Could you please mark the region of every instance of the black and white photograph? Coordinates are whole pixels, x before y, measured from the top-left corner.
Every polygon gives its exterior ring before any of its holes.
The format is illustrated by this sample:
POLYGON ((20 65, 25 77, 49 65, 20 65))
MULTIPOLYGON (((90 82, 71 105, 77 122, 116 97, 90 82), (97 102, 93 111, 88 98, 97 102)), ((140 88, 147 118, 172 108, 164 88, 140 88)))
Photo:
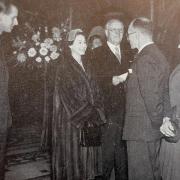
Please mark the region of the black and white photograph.
POLYGON ((0 0, 0 135, 0 180, 180 180, 180 0, 0 0))

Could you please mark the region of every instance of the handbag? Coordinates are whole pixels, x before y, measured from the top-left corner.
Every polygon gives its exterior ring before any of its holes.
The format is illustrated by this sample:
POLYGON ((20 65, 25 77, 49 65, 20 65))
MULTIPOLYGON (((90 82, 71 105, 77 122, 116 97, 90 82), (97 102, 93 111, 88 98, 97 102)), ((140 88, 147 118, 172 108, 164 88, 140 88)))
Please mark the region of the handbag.
POLYGON ((101 144, 101 138, 102 134, 101 132, 101 128, 100 126, 96 126, 92 125, 90 127, 88 122, 86 122, 82 128, 80 130, 80 145, 84 147, 89 147, 100 146, 101 144))

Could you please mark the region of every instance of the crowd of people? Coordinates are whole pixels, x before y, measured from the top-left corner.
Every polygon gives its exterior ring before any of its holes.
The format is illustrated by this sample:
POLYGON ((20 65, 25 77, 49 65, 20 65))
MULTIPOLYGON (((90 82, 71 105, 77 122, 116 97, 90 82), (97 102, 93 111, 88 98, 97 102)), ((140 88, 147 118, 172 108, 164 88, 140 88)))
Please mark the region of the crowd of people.
MULTIPOLYGON (((171 72, 166 58, 161 51, 153 41, 153 23, 148 18, 144 17, 135 18, 129 25, 126 33, 126 28, 122 19, 117 16, 112 16, 105 19, 104 27, 98 26, 94 28, 87 39, 85 33, 79 28, 71 30, 68 35, 66 51, 57 68, 55 83, 53 105, 52 134, 52 179, 57 180, 110 180, 113 171, 117 180, 180 180, 180 144, 179 140, 180 136, 179 124, 180 118, 180 64, 171 72), (132 60, 131 51, 125 43, 126 39, 132 49, 138 49, 132 60)), ((4 159, 6 150, 7 134, 8 129, 11 125, 10 111, 8 97, 8 72, 3 53, 3 49, 1 46, 0 57, 0 171, 0 179, 4 180, 4 159)), ((4 32, 11 32, 14 26, 18 24, 17 18, 18 14, 18 9, 15 5, 2 2, 0 4, 0 35, 4 32)))
MULTIPOLYGON (((139 17, 130 22, 125 38, 125 27, 122 19, 112 16, 106 20, 104 27, 105 41, 99 33, 95 33, 87 40, 91 40, 89 49, 86 40, 86 38, 81 29, 74 29, 69 32, 68 41, 68 51, 57 70, 54 99, 53 134, 53 144, 52 161, 54 179, 71 180, 99 179, 110 180, 113 170, 116 180, 177 180, 180 178, 179 159, 179 119, 180 115, 179 104, 179 66, 174 70, 170 77, 170 68, 166 58, 153 40, 153 23, 147 17, 139 17), (129 52, 123 42, 126 37, 132 50, 137 48, 137 52, 132 60, 129 52)), ((97 26, 95 31, 100 32, 101 27, 97 26)))

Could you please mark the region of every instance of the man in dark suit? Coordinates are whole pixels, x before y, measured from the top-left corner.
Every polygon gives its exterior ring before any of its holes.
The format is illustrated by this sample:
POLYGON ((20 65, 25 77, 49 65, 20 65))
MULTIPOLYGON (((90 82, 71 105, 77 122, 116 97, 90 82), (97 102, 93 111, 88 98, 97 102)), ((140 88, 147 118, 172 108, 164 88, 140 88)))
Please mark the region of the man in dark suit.
POLYGON ((120 45, 123 38, 124 30, 124 26, 122 22, 117 18, 112 17, 106 22, 105 27, 105 33, 107 38, 107 42, 102 46, 94 50, 94 54, 93 69, 95 73, 97 81, 104 97, 104 101, 105 111, 108 121, 109 121, 102 130, 103 134, 102 139, 102 151, 103 173, 103 180, 107 180, 110 179, 111 173, 114 167, 116 180, 127 180, 127 168, 126 147, 125 143, 122 139, 122 131, 123 125, 125 104, 124 81, 126 80, 128 68, 128 61, 125 56, 125 52, 120 45))
MULTIPOLYGON (((0 56, 0 180, 4 180, 4 176, 5 168, 4 170, 5 164, 5 158, 7 139, 8 127, 12 126, 10 121, 11 119, 10 113, 8 91, 8 82, 9 76, 5 58, 4 54, 4 50, 2 44, 4 43, 1 43, 0 56)), ((0 1, 0 35, 4 32, 8 32, 9 34, 12 30, 14 26, 18 24, 17 18, 18 14, 18 10, 16 6, 15 5, 0 1)))
POLYGON ((149 19, 141 17, 143 18, 138 18, 132 21, 129 26, 127 35, 132 49, 136 48, 138 49, 138 53, 135 58, 132 65, 132 73, 128 77, 127 87, 126 104, 126 112, 124 128, 123 133, 123 137, 127 142, 128 164, 128 170, 129 180, 161 180, 159 169, 158 153, 159 153, 161 133, 160 132, 160 127, 163 121, 164 116, 167 117, 171 117, 171 111, 170 107, 168 91, 168 87, 169 67, 165 57, 154 43, 152 39, 152 23, 149 19))

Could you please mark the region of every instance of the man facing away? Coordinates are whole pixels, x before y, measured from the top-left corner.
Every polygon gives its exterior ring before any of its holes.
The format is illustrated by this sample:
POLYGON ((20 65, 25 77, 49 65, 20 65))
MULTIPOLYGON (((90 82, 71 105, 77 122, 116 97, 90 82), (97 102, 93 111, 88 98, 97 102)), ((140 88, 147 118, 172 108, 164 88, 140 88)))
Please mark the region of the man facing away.
POLYGON ((137 18, 132 21, 129 26, 127 35, 132 49, 136 48, 138 49, 138 53, 135 58, 132 65, 132 72, 133 73, 129 74, 127 85, 126 106, 126 110, 125 123, 123 133, 123 139, 127 141, 128 165, 128 170, 129 180, 161 180, 159 169, 158 152, 159 154, 160 142, 161 134, 159 129, 163 121, 164 116, 170 117, 171 114, 168 91, 168 87, 169 67, 167 62, 164 56, 158 48, 153 41, 152 23, 148 18, 140 17, 142 18, 137 18))
MULTIPOLYGON (((0 58, 0 180, 4 180, 5 155, 7 139, 8 128, 10 125, 9 119, 10 119, 9 105, 8 90, 8 81, 9 77, 8 70, 6 66, 6 65, 3 48, 2 46, 2 42, 1 41, 0 58)), ((0 2, 0 31, 1 37, 3 32, 7 32, 10 33, 15 25, 18 25, 17 17, 18 15, 18 10, 16 6, 7 2, 6 3, 2 2, 0 2)))
POLYGON ((124 32, 124 26, 122 22, 117 18, 112 18, 107 21, 105 25, 105 31, 107 42, 102 46, 94 50, 93 69, 95 73, 96 79, 102 92, 104 99, 105 112, 108 120, 108 122, 102 130, 102 151, 103 173, 103 180, 109 180, 111 175, 112 170, 114 169, 115 175, 115 180, 127 180, 127 167, 126 150, 126 146, 124 141, 122 141, 122 132, 124 117, 125 102, 124 83, 125 79, 126 81, 128 66, 128 62, 125 56, 123 49, 120 44, 122 40, 124 32))

